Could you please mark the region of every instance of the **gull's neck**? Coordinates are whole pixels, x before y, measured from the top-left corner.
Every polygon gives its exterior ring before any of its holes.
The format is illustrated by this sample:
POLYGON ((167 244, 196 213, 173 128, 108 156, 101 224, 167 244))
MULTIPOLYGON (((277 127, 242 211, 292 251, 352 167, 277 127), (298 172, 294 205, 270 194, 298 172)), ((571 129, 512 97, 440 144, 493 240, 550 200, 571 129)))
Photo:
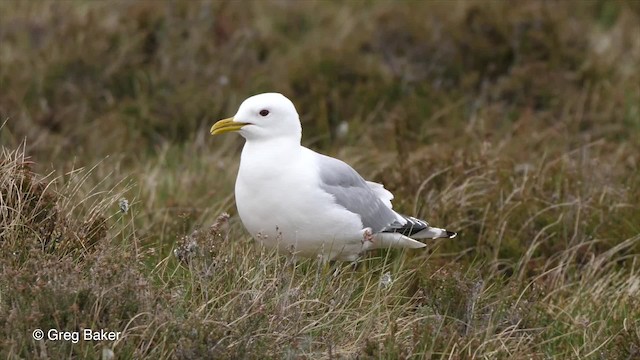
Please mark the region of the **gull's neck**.
POLYGON ((301 147, 300 138, 290 137, 276 137, 274 138, 252 139, 247 139, 243 148, 242 154, 243 156, 258 154, 260 158, 281 157, 281 159, 285 159, 298 152, 301 147))

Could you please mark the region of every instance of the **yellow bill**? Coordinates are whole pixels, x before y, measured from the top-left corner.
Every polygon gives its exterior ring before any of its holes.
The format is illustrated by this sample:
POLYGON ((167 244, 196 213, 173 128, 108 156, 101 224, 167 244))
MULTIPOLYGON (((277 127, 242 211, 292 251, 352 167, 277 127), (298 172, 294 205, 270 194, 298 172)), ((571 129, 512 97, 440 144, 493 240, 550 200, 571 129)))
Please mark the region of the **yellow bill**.
POLYGON ((234 121, 233 117, 218 121, 211 127, 210 132, 212 135, 216 135, 228 132, 234 132, 239 130, 248 123, 238 122, 234 121))

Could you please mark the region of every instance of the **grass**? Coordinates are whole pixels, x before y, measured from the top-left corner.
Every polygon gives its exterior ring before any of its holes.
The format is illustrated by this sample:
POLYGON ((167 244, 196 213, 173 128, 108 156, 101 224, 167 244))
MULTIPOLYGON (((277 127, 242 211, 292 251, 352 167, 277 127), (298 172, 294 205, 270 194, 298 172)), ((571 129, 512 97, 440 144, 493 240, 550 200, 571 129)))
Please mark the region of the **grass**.
POLYGON ((0 358, 442 358, 578 358, 635 359, 640 353, 640 170, 640 41, 640 9, 635 2, 528 2, 515 6, 499 2, 205 2, 38 2, 0 1, 0 144, 0 358), (213 121, 233 114, 242 99, 261 91, 282 91, 295 102, 302 117, 305 145, 349 162, 368 179, 381 182, 396 195, 395 208, 461 232, 457 239, 435 241, 424 251, 374 251, 354 269, 346 264, 324 265, 312 259, 294 263, 287 254, 276 254, 253 243, 235 213, 233 186, 242 142, 236 137, 210 138, 207 131, 213 121), (119 341, 34 341, 36 328, 75 331, 83 329, 123 331, 119 341))

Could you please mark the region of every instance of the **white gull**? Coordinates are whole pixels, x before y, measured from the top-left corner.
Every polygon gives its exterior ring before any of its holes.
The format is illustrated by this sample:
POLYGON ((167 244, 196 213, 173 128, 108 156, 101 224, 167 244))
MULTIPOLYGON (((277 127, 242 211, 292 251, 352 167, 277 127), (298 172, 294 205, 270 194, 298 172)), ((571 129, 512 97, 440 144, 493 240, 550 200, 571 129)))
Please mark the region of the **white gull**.
POLYGON ((354 261, 367 250, 390 247, 401 248, 423 248, 425 244, 414 239, 442 238, 453 238, 457 233, 430 226, 426 221, 399 214, 392 209, 391 201, 394 196, 380 184, 364 180, 352 167, 340 160, 317 153, 301 145, 302 129, 298 114, 292 102, 283 95, 276 93, 264 93, 246 99, 233 117, 216 122, 211 129, 212 136, 227 132, 237 132, 246 139, 241 158, 235 189, 236 205, 242 222, 251 235, 266 246, 292 252, 297 256, 314 257, 319 256, 326 260, 354 261))

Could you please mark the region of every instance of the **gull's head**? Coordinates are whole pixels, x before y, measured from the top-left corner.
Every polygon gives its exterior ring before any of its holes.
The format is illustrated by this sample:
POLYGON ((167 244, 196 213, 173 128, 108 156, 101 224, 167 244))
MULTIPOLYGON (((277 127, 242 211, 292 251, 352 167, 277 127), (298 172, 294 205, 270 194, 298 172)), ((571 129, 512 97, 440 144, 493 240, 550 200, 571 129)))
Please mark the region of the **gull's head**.
POLYGON ((233 117, 221 120, 217 122, 212 126, 210 131, 212 135, 216 135, 228 132, 237 132, 248 140, 268 139, 277 138, 289 138, 299 141, 301 136, 301 126, 298 114, 292 102, 280 93, 263 93, 248 98, 241 104, 237 112, 233 117))

